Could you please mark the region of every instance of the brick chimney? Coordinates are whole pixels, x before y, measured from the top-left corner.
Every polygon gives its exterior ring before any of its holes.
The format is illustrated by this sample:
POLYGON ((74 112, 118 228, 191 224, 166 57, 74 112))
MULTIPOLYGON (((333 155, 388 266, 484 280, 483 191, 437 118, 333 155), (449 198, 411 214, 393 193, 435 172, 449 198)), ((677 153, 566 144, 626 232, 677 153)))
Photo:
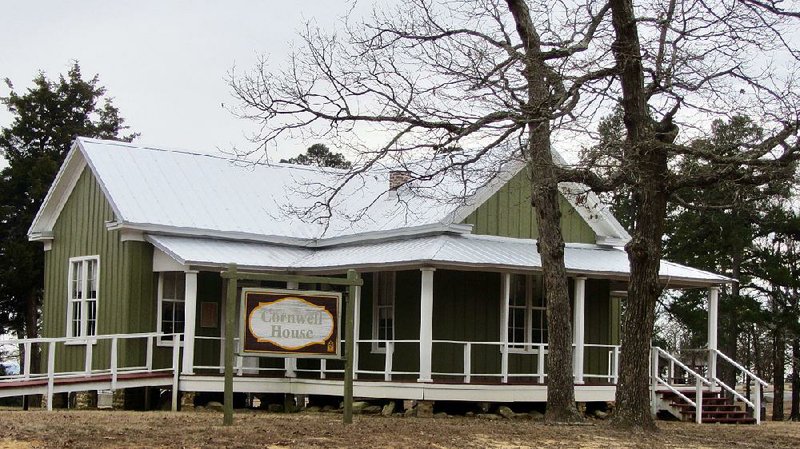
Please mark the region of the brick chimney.
POLYGON ((411 178, 410 172, 406 171, 391 171, 389 175, 389 191, 396 191, 400 187, 408 182, 411 178))

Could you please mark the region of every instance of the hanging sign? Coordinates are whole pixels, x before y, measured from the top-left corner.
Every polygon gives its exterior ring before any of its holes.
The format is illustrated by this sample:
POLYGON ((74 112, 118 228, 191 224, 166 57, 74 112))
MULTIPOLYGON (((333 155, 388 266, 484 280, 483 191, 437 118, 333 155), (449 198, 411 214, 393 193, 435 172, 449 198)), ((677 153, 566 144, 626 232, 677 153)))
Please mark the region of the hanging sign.
POLYGON ((242 316, 241 327, 242 355, 261 356, 331 358, 340 358, 340 309, 342 297, 341 293, 332 292, 270 289, 256 288, 244 288, 242 292, 242 316))

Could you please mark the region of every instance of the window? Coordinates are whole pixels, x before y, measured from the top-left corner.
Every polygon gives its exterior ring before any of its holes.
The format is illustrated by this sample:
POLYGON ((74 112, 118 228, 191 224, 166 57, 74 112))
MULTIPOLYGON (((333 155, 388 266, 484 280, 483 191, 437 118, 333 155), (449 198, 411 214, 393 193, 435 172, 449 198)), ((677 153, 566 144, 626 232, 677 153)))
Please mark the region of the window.
MULTIPOLYGON (((372 340, 394 340, 395 334, 394 318, 395 290, 396 272, 380 272, 374 274, 373 301, 372 340)), ((386 344, 383 342, 373 342, 372 347, 372 352, 385 352, 386 344)))
MULTIPOLYGON (((181 272, 161 272, 159 278, 158 311, 158 332, 165 334, 184 333, 185 309, 185 273, 181 272)), ((171 336, 159 337, 159 342, 165 341, 170 343, 174 337, 171 336)))
POLYGON ((548 343, 546 315, 546 304, 540 276, 511 275, 511 280, 508 315, 508 340, 510 349, 521 351, 532 351, 537 349, 529 344, 548 343))
POLYGON ((71 258, 69 262, 69 289, 67 313, 67 337, 85 337, 97 335, 97 311, 99 276, 99 256, 94 256, 71 258))

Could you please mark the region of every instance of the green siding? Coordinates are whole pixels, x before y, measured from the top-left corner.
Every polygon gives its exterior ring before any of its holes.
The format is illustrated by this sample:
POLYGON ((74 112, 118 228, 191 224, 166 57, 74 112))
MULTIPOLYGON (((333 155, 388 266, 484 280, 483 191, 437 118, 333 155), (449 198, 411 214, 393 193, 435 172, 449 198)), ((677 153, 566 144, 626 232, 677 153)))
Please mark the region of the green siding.
MULTIPOLYGON (((494 235, 521 238, 538 238, 538 225, 534 210, 531 205, 530 184, 526 169, 522 170, 500 189, 462 221, 466 224, 473 224, 473 234, 494 235)), ((562 216, 560 221, 565 242, 596 243, 596 236, 590 227, 580 215, 563 196, 559 195, 559 203, 562 216)))
MULTIPOLYGON (((102 191, 89 170, 85 168, 54 226, 54 239, 51 250, 45 253, 45 287, 43 307, 43 337, 65 337, 66 331, 68 259, 72 257, 99 255, 98 334, 108 334, 153 331, 155 323, 155 308, 151 301, 153 292, 152 257, 152 246, 143 242, 120 242, 120 231, 107 231, 105 223, 114 219, 114 214, 102 191)), ((56 369, 61 371, 84 369, 85 346, 58 346, 56 356, 56 369)), ((140 342, 120 342, 119 366, 127 366, 144 363, 144 345, 140 342)), ((93 367, 98 368, 108 366, 110 355, 110 341, 99 341, 93 351, 93 367)))

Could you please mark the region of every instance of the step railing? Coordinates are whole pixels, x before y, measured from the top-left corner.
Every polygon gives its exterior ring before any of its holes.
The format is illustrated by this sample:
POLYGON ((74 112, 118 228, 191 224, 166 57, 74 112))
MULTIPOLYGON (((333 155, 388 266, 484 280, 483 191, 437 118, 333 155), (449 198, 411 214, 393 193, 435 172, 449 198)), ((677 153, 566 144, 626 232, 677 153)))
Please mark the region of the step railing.
POLYGON ((131 374, 169 372, 173 372, 173 410, 177 405, 177 385, 180 368, 180 350, 183 333, 164 333, 153 332, 149 333, 113 334, 84 337, 50 337, 1 340, 2 346, 15 346, 21 349, 22 366, 18 374, 0 376, 0 384, 27 382, 46 380, 47 409, 51 411, 56 380, 84 378, 101 375, 110 375, 110 384, 112 390, 117 388, 120 374, 131 374), (144 340, 146 345, 144 365, 120 366, 119 357, 119 342, 137 339, 144 340), (71 347, 84 347, 84 361, 82 370, 56 371, 56 360, 59 350, 58 344, 61 351, 71 347), (162 368, 153 368, 153 350, 155 342, 165 338, 171 339, 172 356, 170 366, 162 368), (95 345, 102 341, 110 341, 108 366, 95 369, 95 345), (31 360, 34 356, 38 357, 35 347, 46 348, 47 360, 44 371, 37 373, 31 372, 31 360))
POLYGON ((661 385, 666 388, 671 392, 682 399, 687 403, 695 408, 695 421, 702 424, 702 415, 704 386, 712 387, 710 381, 687 366, 671 354, 661 348, 653 346, 651 350, 651 404, 653 416, 658 413, 657 391, 661 385), (695 380, 695 400, 691 399, 671 384, 671 380, 674 375, 674 366, 679 367, 695 380), (660 366, 660 362, 662 358, 669 362, 669 368, 667 371, 667 379, 662 378, 660 366))
POLYGON ((757 424, 761 424, 761 414, 762 392, 761 387, 768 387, 768 383, 735 361, 725 354, 718 350, 714 349, 712 354, 728 362, 742 374, 744 383, 748 384, 752 381, 756 384, 754 399, 752 402, 734 388, 726 384, 716 376, 713 377, 713 381, 720 385, 724 389, 730 393, 739 400, 751 407, 753 411, 753 415, 757 424))

